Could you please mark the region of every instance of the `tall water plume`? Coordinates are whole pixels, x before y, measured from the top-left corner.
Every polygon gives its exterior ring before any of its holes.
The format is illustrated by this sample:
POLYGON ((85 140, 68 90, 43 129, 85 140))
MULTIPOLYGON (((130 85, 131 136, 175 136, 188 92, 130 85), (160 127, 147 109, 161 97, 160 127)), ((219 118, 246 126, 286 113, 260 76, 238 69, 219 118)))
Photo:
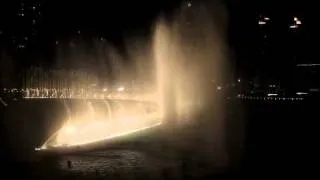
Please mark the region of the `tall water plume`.
MULTIPOLYGON (((154 33, 151 42, 147 40, 138 40, 127 44, 128 58, 133 60, 134 67, 130 68, 136 70, 136 80, 143 82, 145 87, 157 87, 153 90, 157 92, 157 100, 160 105, 160 110, 169 127, 173 124, 177 124, 182 125, 191 123, 196 126, 189 126, 190 132, 200 127, 202 131, 197 131, 201 140, 196 142, 192 145, 208 153, 215 160, 222 164, 226 161, 225 151, 225 108, 223 98, 223 93, 217 92, 217 85, 223 84, 229 74, 228 69, 227 56, 228 52, 225 35, 227 18, 224 7, 218 3, 209 4, 193 3, 192 6, 188 5, 183 5, 180 9, 175 12, 173 17, 169 20, 161 16, 154 26, 154 33), (204 125, 198 127, 199 123, 204 125)), ((91 65, 96 65, 93 69, 100 68, 102 64, 110 68, 117 82, 133 80, 128 71, 124 71, 123 54, 117 52, 113 46, 103 45, 98 44, 98 53, 92 53, 97 54, 98 58, 93 58, 93 54, 84 54, 81 58, 91 65), (87 60, 93 59, 92 63, 87 60)), ((191 144, 190 141, 182 141, 191 144)))
POLYGON ((156 66, 158 95, 164 116, 170 126, 173 124, 184 124, 186 119, 192 119, 194 124, 204 123, 201 139, 206 142, 202 144, 210 144, 202 149, 215 154, 214 159, 222 164, 226 161, 225 152, 225 131, 223 95, 216 93, 217 84, 222 83, 228 75, 227 60, 227 46, 224 32, 226 31, 226 14, 222 5, 217 3, 211 4, 198 4, 194 3, 191 8, 189 5, 183 5, 174 15, 171 21, 161 17, 156 23, 154 28, 153 47, 153 53, 156 66))

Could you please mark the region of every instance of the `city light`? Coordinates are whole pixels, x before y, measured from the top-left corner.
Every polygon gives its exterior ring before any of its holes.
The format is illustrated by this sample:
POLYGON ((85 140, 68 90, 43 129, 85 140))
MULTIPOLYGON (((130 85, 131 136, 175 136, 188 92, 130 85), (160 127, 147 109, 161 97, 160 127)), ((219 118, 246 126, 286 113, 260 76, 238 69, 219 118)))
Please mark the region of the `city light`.
POLYGON ((269 20, 270 22, 270 18, 268 17, 262 17, 261 19, 261 16, 258 22, 259 25, 266 25, 269 20))
POLYGON ((278 96, 278 94, 274 93, 271 93, 267 94, 267 96, 278 96))
POLYGON ((320 66, 320 64, 297 64, 297 66, 306 67, 319 66, 320 66))
POLYGON ((258 21, 258 24, 261 25, 265 25, 267 23, 264 21, 258 21))
POLYGON ((305 99, 302 97, 287 97, 271 96, 250 96, 242 94, 238 94, 237 97, 238 98, 244 100, 261 101, 301 101, 305 99))
POLYGON ((295 94, 300 95, 307 95, 309 93, 303 92, 298 92, 295 94))
POLYGON ((294 29, 298 28, 300 24, 301 25, 302 24, 301 20, 300 20, 296 17, 293 18, 294 23, 293 24, 289 26, 289 28, 294 29))
POLYGON ((296 25, 291 25, 289 26, 291 29, 295 29, 299 27, 296 25))

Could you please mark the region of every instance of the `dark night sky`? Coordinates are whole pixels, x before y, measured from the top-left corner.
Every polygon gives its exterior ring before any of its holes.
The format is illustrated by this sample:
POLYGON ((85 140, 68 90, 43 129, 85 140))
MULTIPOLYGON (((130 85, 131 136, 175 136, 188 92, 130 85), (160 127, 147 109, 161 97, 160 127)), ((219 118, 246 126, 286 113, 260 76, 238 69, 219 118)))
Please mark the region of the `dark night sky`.
MULTIPOLYGON (((119 29, 123 29, 142 26, 145 24, 150 23, 153 17, 162 10, 166 10, 177 6, 181 0, 161 0, 145 1, 141 0, 131 1, 91 1, 87 0, 77 1, 48 0, 44 2, 45 10, 44 17, 46 21, 46 25, 56 32, 63 31, 77 27, 84 27, 90 29, 98 29, 117 32, 119 29)), ((228 5, 231 15, 240 16, 247 16, 253 13, 264 11, 275 14, 284 14, 289 11, 300 13, 305 13, 308 4, 305 2, 294 3, 297 1, 282 0, 278 1, 274 0, 224 0, 228 5)), ((22 0, 6 0, 1 2, 1 21, 6 23, 1 25, 7 25, 14 26, 14 22, 12 22, 10 18, 17 6, 15 2, 19 2, 22 0)))
POLYGON ((52 1, 45 3, 47 11, 44 17, 45 19, 47 30, 56 33, 63 34, 72 31, 76 28, 80 28, 86 31, 94 33, 99 31, 110 38, 115 38, 119 36, 127 30, 135 31, 138 28, 145 27, 152 22, 153 19, 161 9, 166 9, 171 6, 176 6, 168 4, 169 0, 165 1, 110 1, 112 2, 104 1, 79 1, 75 3, 63 1, 52 1))
MULTIPOLYGON (((91 36, 99 33, 114 43, 121 45, 124 37, 131 34, 137 34, 143 36, 148 35, 148 30, 154 19, 161 11, 169 11, 178 6, 181 1, 177 0, 157 0, 147 1, 143 0, 129 1, 95 1, 91 0, 77 1, 48 0, 44 1, 43 22, 40 36, 42 37, 44 43, 53 43, 57 38, 61 39, 69 37, 75 33, 77 28, 81 29, 83 35, 91 36)), ((305 1, 301 2, 285 0, 220 0, 226 2, 229 12, 229 42, 234 52, 236 53, 237 65, 241 68, 245 66, 244 71, 248 68, 254 69, 255 65, 260 63, 255 59, 253 54, 258 52, 255 45, 258 36, 257 29, 258 27, 256 22, 259 14, 263 14, 277 19, 275 30, 271 32, 276 49, 284 48, 282 52, 289 51, 283 43, 287 40, 283 36, 286 32, 286 20, 295 15, 303 18, 304 27, 308 27, 312 20, 307 16, 313 13, 308 7, 312 6, 305 1)), ((7 0, 0 3, 1 20, 0 29, 6 29, 10 32, 17 28, 17 24, 11 20, 18 5, 14 3, 20 0, 7 0)), ((304 42, 304 49, 311 51, 309 47, 313 39, 312 33, 309 28, 308 36, 304 42)), ((279 64, 285 64, 286 60, 281 60, 281 62, 278 57, 273 61, 279 64)), ((278 53, 280 58, 282 56, 278 53)))
MULTIPOLYGON (((81 28, 86 29, 89 31, 103 31, 107 34, 116 34, 127 29, 133 29, 150 24, 152 20, 161 10, 165 10, 176 6, 180 2, 176 0, 132 1, 90 1, 86 0, 82 1, 67 1, 57 0, 53 1, 47 0, 49 1, 43 1, 43 16, 46 30, 54 34, 61 34, 68 33, 68 31, 74 31, 75 28, 81 28)), ((16 13, 18 3, 22 0, 13 0, 11 1, 8 0, 0 2, 1 12, 0 17, 1 23, 0 27, 8 29, 15 29, 16 23, 12 20, 16 13)))
MULTIPOLYGON (((52 46, 56 40, 69 41, 75 36, 77 29, 81 29, 81 35, 84 38, 91 38, 99 36, 102 36, 115 45, 122 48, 124 36, 137 35, 144 36, 148 35, 150 27, 155 17, 162 11, 169 11, 178 5, 181 1, 175 0, 135 1, 90 1, 86 0, 82 1, 76 1, 48 0, 43 2, 42 7, 42 19, 40 25, 38 26, 37 41, 37 48, 33 51, 48 54, 44 56, 52 57, 54 52, 52 46)), ((17 23, 17 12, 21 0, 7 0, 0 3, 0 30, 4 31, 8 42, 12 42, 11 38, 16 31, 21 31, 23 28, 28 29, 30 27, 24 27, 17 23)), ((25 3, 31 2, 35 0, 24 0, 25 3)), ((49 60, 49 58, 43 58, 49 60)))
MULTIPOLYGON (((44 16, 47 27, 51 29, 54 33, 60 32, 64 32, 68 29, 73 29, 77 27, 81 27, 91 29, 97 29, 106 30, 113 33, 120 30, 143 26, 151 22, 154 17, 162 10, 167 10, 177 6, 181 0, 161 0, 145 1, 141 0, 131 1, 91 1, 87 0, 81 1, 76 1, 48 0, 44 2, 45 9, 44 16)), ((296 11, 303 11, 303 5, 301 2, 295 4, 294 1, 278 1, 238 0, 225 0, 232 14, 245 16, 260 10, 265 9, 270 12, 279 14, 284 13, 289 10, 296 11)), ((6 22, 5 25, 14 26, 14 22, 12 22, 8 15, 12 13, 17 7, 16 2, 20 2, 21 0, 8 0, 4 1, 1 1, 1 20, 6 22)))

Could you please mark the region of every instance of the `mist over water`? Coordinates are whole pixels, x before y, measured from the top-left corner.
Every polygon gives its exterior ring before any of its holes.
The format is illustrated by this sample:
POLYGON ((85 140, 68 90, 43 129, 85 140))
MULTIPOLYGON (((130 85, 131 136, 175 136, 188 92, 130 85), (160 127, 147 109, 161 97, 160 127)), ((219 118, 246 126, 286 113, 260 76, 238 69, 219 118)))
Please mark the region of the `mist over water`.
MULTIPOLYGON (((225 166, 228 158, 225 139, 226 131, 224 95, 222 92, 217 92, 217 85, 223 84, 230 76, 228 64, 228 49, 225 36, 227 20, 227 15, 223 6, 217 3, 211 4, 192 3, 192 7, 188 7, 184 4, 177 10, 171 18, 160 16, 154 24, 152 36, 144 39, 137 38, 127 39, 125 45, 126 53, 120 51, 104 39, 97 39, 89 47, 80 42, 76 45, 72 43, 66 46, 58 46, 55 67, 60 68, 75 68, 95 74, 98 80, 94 82, 89 79, 73 79, 72 87, 77 88, 76 83, 81 81, 88 85, 98 82, 98 88, 104 88, 105 84, 128 85, 134 81, 134 87, 138 87, 139 91, 132 94, 139 95, 152 94, 155 102, 159 104, 161 116, 164 128, 186 131, 180 135, 168 133, 167 137, 177 146, 196 149, 198 154, 206 156, 208 160, 213 161, 218 165, 225 166)), ((70 103, 63 102, 66 116, 65 120, 78 121, 74 113, 74 107, 70 108, 70 103)), ((98 117, 97 113, 102 113, 101 117, 108 118, 112 117, 111 112, 104 113, 96 106, 91 106, 92 117, 98 117)), ((104 104, 102 109, 108 109, 108 105, 104 104)), ((82 116, 80 110, 77 116, 82 116)), ((60 75, 61 79, 66 78, 60 75)))
POLYGON ((226 129, 224 120, 225 116, 224 93, 217 93, 217 86, 224 83, 230 76, 228 64, 228 48, 226 42, 226 34, 227 14, 223 5, 216 3, 193 3, 191 7, 183 3, 180 8, 176 10, 171 18, 161 17, 154 23, 152 36, 148 39, 132 38, 126 40, 126 54, 122 53, 109 43, 103 39, 99 39, 94 42, 93 50, 89 51, 83 46, 76 48, 72 46, 69 55, 69 63, 75 67, 85 67, 91 71, 98 73, 100 84, 104 84, 111 79, 107 75, 112 76, 113 83, 118 84, 129 84, 134 81, 140 89, 139 95, 147 93, 146 89, 150 89, 155 97, 153 98, 159 105, 163 120, 168 123, 164 126, 171 127, 178 125, 181 127, 188 124, 194 124, 194 126, 186 126, 186 129, 199 128, 195 125, 204 123, 202 132, 197 132, 206 145, 202 150, 215 155, 213 158, 225 160, 225 134, 226 129))
POLYGON ((191 8, 183 7, 177 11, 171 22, 161 19, 155 24, 154 42, 153 49, 157 70, 157 75, 158 89, 166 118, 176 121, 181 125, 191 115, 191 120, 196 124, 206 120, 206 126, 202 126, 203 130, 200 138, 207 142, 203 150, 211 152, 212 158, 221 158, 224 162, 225 146, 224 138, 225 134, 225 121, 224 123, 225 108, 222 100, 224 95, 216 92, 217 85, 222 84, 229 77, 227 58, 228 49, 225 41, 226 19, 226 15, 222 5, 216 4, 194 4, 191 8), (200 119, 199 115, 203 116, 200 119))

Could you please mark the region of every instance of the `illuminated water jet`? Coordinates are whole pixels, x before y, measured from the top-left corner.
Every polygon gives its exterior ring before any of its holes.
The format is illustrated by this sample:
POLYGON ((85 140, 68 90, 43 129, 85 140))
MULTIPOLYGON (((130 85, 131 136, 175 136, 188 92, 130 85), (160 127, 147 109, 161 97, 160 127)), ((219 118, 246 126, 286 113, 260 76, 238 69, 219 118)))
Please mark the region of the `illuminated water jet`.
POLYGON ((69 122, 72 118, 71 111, 65 100, 66 99, 61 100, 63 101, 63 104, 66 110, 69 122))
MULTIPOLYGON (((153 127, 161 125, 164 121, 169 122, 167 127, 171 127, 171 122, 183 124, 186 116, 196 116, 202 113, 213 114, 215 116, 209 119, 213 129, 204 131, 209 133, 203 136, 210 141, 212 141, 211 146, 219 147, 223 152, 223 131, 224 127, 223 118, 223 109, 215 93, 215 88, 212 82, 212 77, 217 81, 221 81, 224 77, 224 47, 223 34, 220 34, 219 29, 211 18, 210 10, 204 8, 210 6, 194 6, 192 11, 198 14, 191 19, 186 18, 190 16, 185 12, 177 13, 173 22, 169 22, 163 19, 156 23, 150 53, 152 57, 147 61, 155 63, 153 68, 155 72, 149 73, 140 73, 147 77, 151 76, 155 74, 153 81, 144 86, 156 87, 153 92, 148 94, 140 93, 134 94, 138 97, 136 100, 152 99, 156 106, 155 110, 151 112, 146 111, 146 107, 140 108, 136 105, 128 107, 121 107, 114 109, 107 101, 103 101, 108 108, 108 112, 106 116, 100 116, 96 109, 92 105, 86 104, 88 110, 74 119, 74 116, 72 122, 64 124, 61 129, 46 141, 42 147, 44 149, 51 147, 63 147, 77 146, 130 134, 153 127), (210 110, 207 112, 202 111, 205 107, 210 110)), ((123 78, 121 74, 116 86, 115 92, 106 94, 104 97, 111 98, 127 99, 127 88, 122 88, 122 82, 123 78)), ((74 95, 73 98, 78 97, 85 99, 93 98, 96 92, 88 90, 86 92, 82 89, 80 95, 74 95)), ((138 54, 139 58, 145 54, 138 54)), ((199 119, 194 118, 194 123, 199 119)), ((144 77, 140 79, 149 79, 144 77)))
POLYGON ((109 101, 104 99, 103 101, 107 108, 108 114, 108 120, 111 120, 113 116, 111 107, 109 101))
POLYGON ((106 116, 97 116, 98 112, 94 108, 92 102, 84 103, 88 106, 88 111, 76 118, 71 121, 66 121, 64 125, 45 142, 41 147, 35 150, 44 150, 63 149, 72 147, 85 145, 118 137, 141 131, 159 126, 161 124, 161 120, 157 111, 153 111, 149 113, 145 110, 147 105, 142 105, 135 103, 129 106, 125 106, 118 102, 113 102, 119 105, 117 106, 113 106, 113 110, 111 105, 104 101, 104 102, 108 108, 108 112, 106 116), (107 122, 106 119, 110 119, 107 122))
POLYGON ((95 118, 95 111, 93 106, 91 102, 89 102, 91 101, 87 102, 88 110, 88 112, 90 120, 94 120, 95 118))

